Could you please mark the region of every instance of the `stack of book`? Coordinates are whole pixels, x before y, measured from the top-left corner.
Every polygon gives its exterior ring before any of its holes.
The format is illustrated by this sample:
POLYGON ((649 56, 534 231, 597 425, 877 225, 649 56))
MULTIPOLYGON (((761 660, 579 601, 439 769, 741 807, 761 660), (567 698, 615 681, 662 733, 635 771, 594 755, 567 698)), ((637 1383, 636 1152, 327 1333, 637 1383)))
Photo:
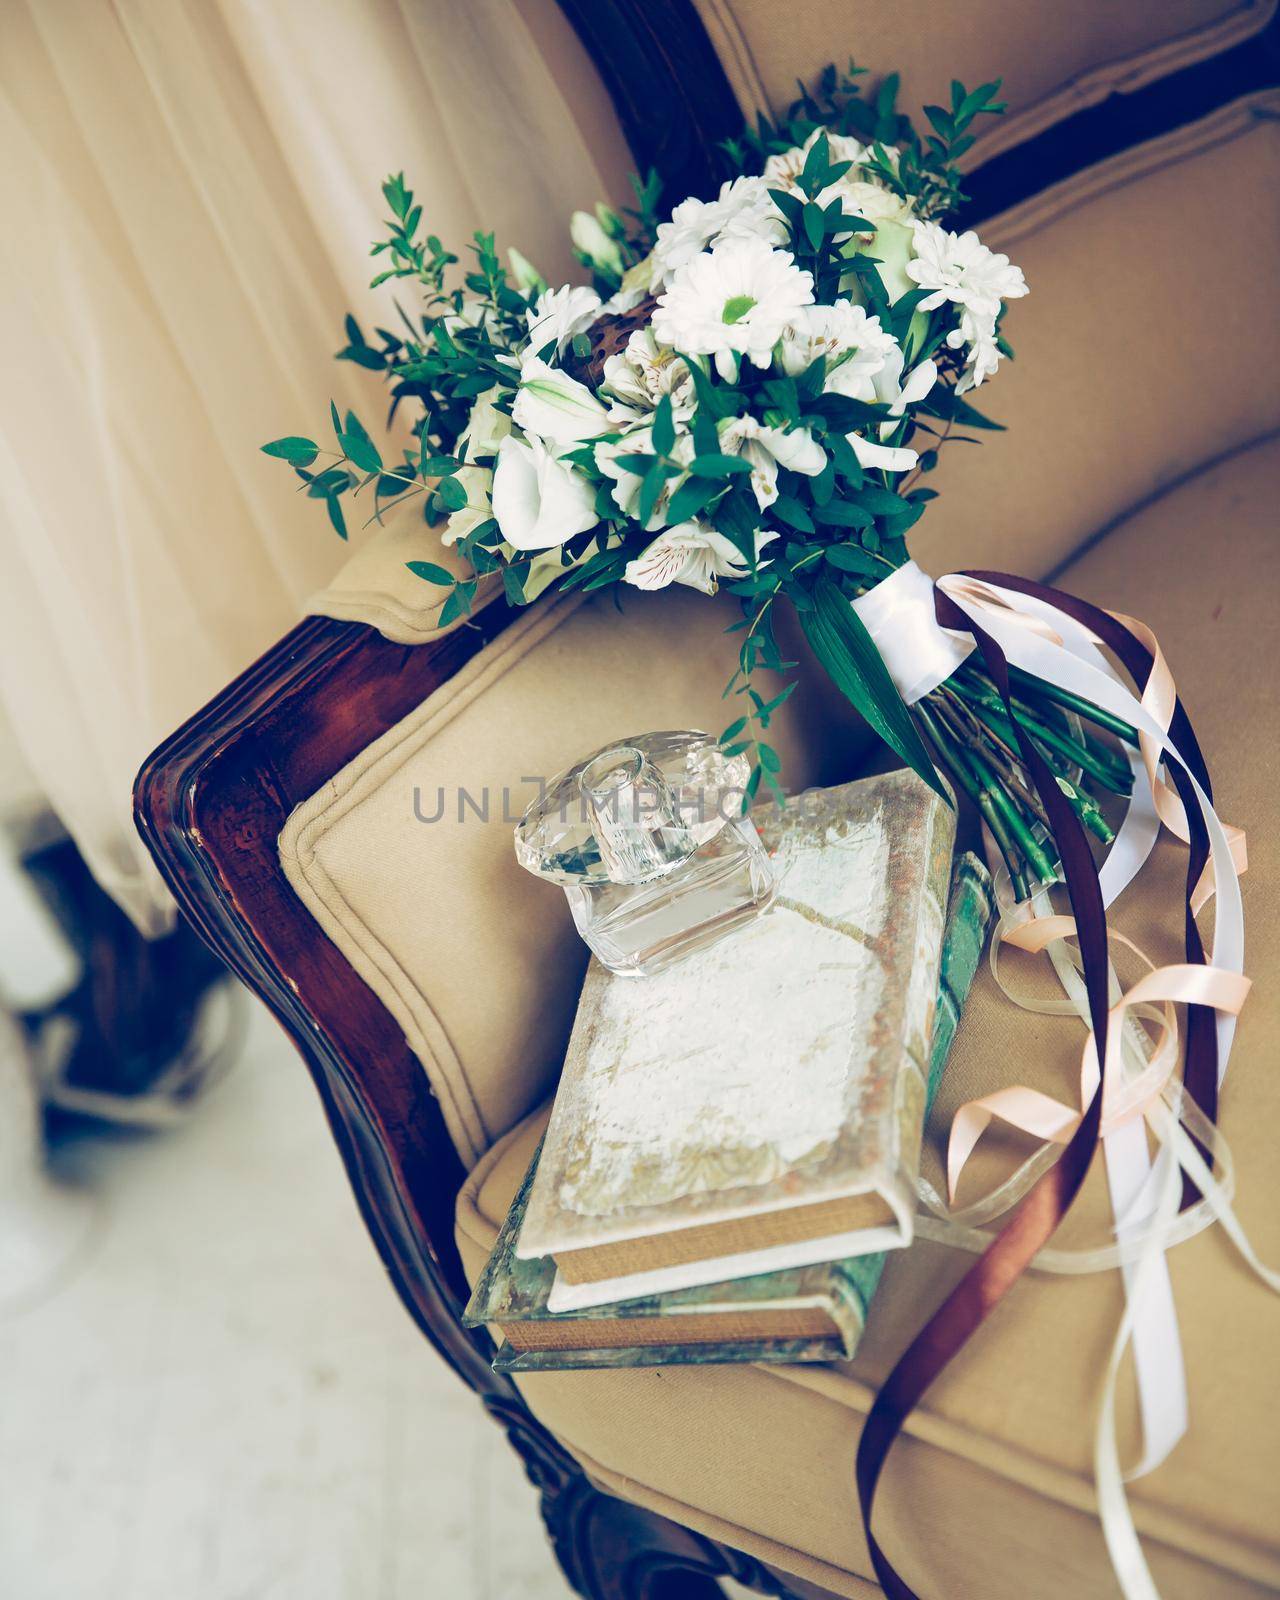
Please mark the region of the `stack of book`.
POLYGON ((923 1126, 993 912, 989 877, 973 855, 953 863, 954 813, 911 772, 898 772, 808 794, 754 814, 780 880, 772 908, 748 927, 655 978, 616 978, 592 961, 550 1122, 466 1312, 469 1325, 488 1324, 502 1340, 493 1364, 502 1370, 851 1357, 889 1250, 911 1243, 923 1126))

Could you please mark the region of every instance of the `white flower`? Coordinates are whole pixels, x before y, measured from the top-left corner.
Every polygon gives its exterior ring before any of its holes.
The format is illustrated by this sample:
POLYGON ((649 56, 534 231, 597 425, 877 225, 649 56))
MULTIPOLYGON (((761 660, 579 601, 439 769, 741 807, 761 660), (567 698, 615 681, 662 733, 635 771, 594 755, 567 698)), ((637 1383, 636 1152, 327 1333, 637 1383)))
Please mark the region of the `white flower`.
POLYGON ((650 326, 632 332, 624 351, 609 356, 605 361, 602 389, 621 404, 612 409, 616 419, 637 411, 652 412, 664 394, 671 397, 675 417, 687 417, 692 411, 696 397, 692 378, 687 365, 672 349, 659 343, 650 326))
POLYGON ((551 548, 596 525, 595 494, 589 481, 567 464, 556 459, 539 439, 522 440, 512 435, 500 443, 492 492, 493 513, 508 544, 521 551, 551 548))
MULTIPOLYGON (((739 549, 725 536, 706 524, 690 521, 666 530, 638 557, 628 562, 624 570, 624 580, 643 590, 657 590, 674 583, 690 586, 708 595, 715 594, 720 577, 741 578, 749 569, 739 549)), ((778 537, 776 533, 758 532, 756 536, 756 554, 768 542, 778 537)))
POLYGON ((796 267, 789 252, 772 249, 763 239, 727 239, 710 251, 694 257, 675 276, 668 290, 660 297, 651 324, 658 340, 686 353, 713 355, 720 375, 730 382, 736 379, 740 353, 762 368, 770 363, 773 347, 801 308, 813 302, 812 276, 796 267))
MULTIPOLYGON (((763 169, 763 177, 770 186, 794 190, 810 150, 822 133, 826 132, 832 164, 852 162, 855 170, 866 160, 869 149, 854 138, 817 127, 803 145, 769 157, 763 169)), ((855 176, 853 171, 845 177, 855 176)))
POLYGON ((1022 271, 1005 256, 988 250, 971 230, 958 235, 928 221, 914 224, 914 259, 907 263, 906 272, 917 285, 931 291, 920 303, 921 311, 931 311, 948 300, 980 317, 996 317, 1003 300, 1020 297, 1029 292, 1022 271))
POLYGON ((572 214, 570 222, 570 237, 575 248, 592 267, 608 276, 620 277, 625 269, 619 242, 607 232, 596 215, 580 210, 572 214))
POLYGON ((636 308, 652 292, 654 285, 654 274, 656 267, 654 254, 650 253, 624 273, 619 287, 602 308, 603 314, 624 314, 636 308))
POLYGON ((876 256, 878 263, 877 272, 891 304, 915 286, 909 272, 909 264, 914 247, 917 216, 911 203, 876 183, 860 181, 851 183, 843 181, 837 186, 845 208, 875 225, 875 234, 855 233, 850 236, 843 253, 848 256, 861 253, 876 256))
POLYGON ((965 308, 961 313, 959 326, 948 334, 946 343, 953 348, 968 345, 966 366, 957 385, 957 392, 962 394, 979 386, 985 379, 994 375, 999 365, 1000 353, 997 341, 996 320, 994 316, 976 315, 965 308))
MULTIPOLYGON (((903 378, 904 352, 895 343, 883 366, 873 377, 871 398, 878 402, 888 404, 892 417, 901 417, 908 406, 916 404, 928 395, 937 379, 937 368, 931 360, 920 362, 903 378)), ((884 432, 891 432, 894 424, 886 423, 883 427, 884 432)))
POLYGON ((527 434, 562 445, 570 445, 606 433, 613 425, 606 408, 585 385, 535 357, 524 362, 512 412, 515 423, 527 434))
POLYGON ((734 418, 720 426, 719 440, 722 452, 727 455, 740 455, 752 465, 750 481, 759 506, 764 510, 778 498, 777 479, 779 467, 811 476, 821 473, 827 462, 826 452, 816 443, 808 429, 796 428, 789 431, 760 423, 756 418, 748 415, 734 418))
POLYGON ((820 355, 826 357, 825 392, 836 392, 867 401, 874 398, 871 380, 898 347, 892 336, 861 306, 843 298, 830 305, 814 305, 803 308, 784 331, 779 354, 782 368, 794 377, 808 368, 820 355))
MULTIPOLYGON (((597 470, 613 482, 611 496, 618 508, 634 521, 638 519, 644 469, 637 473, 625 462, 628 456, 653 453, 652 426, 647 423, 633 428, 619 439, 603 441, 595 446, 594 457, 597 470)), ((645 526, 648 531, 654 531, 664 526, 671 497, 687 478, 687 473, 681 472, 666 479, 645 526)), ((682 466, 687 466, 694 454, 692 438, 689 430, 678 430, 674 444, 668 456, 682 466)))
POLYGON ((494 477, 493 470, 472 465, 464 465, 453 476, 453 481, 462 486, 467 496, 466 504, 449 516, 441 536, 442 542, 451 545, 471 534, 479 525, 493 517, 491 499, 494 477))
POLYGON ((475 399, 467 425, 458 439, 458 457, 468 463, 496 455, 499 443, 512 432, 511 416, 498 408, 495 402, 504 392, 501 386, 496 385, 475 399))
POLYGON ((659 287, 667 285, 677 271, 700 253, 724 238, 756 238, 777 246, 785 242, 789 233, 785 222, 768 192, 769 186, 763 178, 743 176, 724 184, 716 201, 706 202, 690 197, 675 208, 669 221, 657 225, 655 247, 651 257, 653 283, 659 287))
POLYGON ((591 326, 599 313, 601 306, 600 297, 593 289, 583 286, 566 286, 543 292, 527 314, 529 335, 522 362, 542 356, 548 345, 554 343, 553 356, 558 356, 573 337, 591 326))

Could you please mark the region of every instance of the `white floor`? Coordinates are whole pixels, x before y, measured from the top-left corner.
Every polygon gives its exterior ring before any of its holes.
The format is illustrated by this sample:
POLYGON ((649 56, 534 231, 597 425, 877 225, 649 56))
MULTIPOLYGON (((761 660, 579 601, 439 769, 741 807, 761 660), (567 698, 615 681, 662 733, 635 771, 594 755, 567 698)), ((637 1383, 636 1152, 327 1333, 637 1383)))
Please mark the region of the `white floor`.
POLYGON ((570 1593, 544 1542, 535 1496, 503 1435, 420 1337, 392 1292, 360 1221, 308 1077, 289 1043, 266 1013, 255 1010, 245 1056, 188 1125, 173 1134, 82 1138, 61 1152, 59 1165, 102 1202, 99 1230, 82 1269, 45 1302, 0 1324, 0 1595, 14 1600, 562 1600, 570 1593))

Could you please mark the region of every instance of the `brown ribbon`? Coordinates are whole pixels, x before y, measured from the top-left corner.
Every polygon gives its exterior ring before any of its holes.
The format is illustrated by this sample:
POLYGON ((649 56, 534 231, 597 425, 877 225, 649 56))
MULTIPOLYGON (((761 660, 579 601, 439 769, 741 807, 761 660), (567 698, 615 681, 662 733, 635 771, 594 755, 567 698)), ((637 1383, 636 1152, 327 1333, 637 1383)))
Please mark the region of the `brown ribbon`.
MULTIPOLYGON (((1014 1284, 1066 1215, 1084 1182, 1098 1143, 1104 1083, 1101 1079, 1059 1161, 1025 1194, 1000 1233, 920 1331, 885 1380, 867 1416, 857 1451, 856 1481, 865 1534, 875 1573, 889 1600, 919 1600, 883 1552, 871 1529, 874 1497, 886 1457, 905 1422, 926 1391, 1014 1284)), ((1100 1070, 1105 1071, 1109 1003, 1107 918, 1097 871, 1085 831, 1042 758, 1012 712, 1008 664, 997 641, 941 591, 934 592, 939 625, 971 634, 1005 705, 1031 777, 1052 826, 1078 937, 1091 1022, 1100 1070)), ((1152 657, 1137 638, 1106 612, 1058 589, 1003 573, 979 571, 963 575, 1020 592, 1055 606, 1094 631, 1140 686, 1151 670, 1152 657)), ((1211 1120, 1217 1111, 1217 1045, 1212 1008, 1189 1007, 1185 1083, 1211 1120)), ((1208 860, 1209 840, 1190 780, 1173 761, 1170 770, 1185 807, 1191 831, 1185 940, 1188 961, 1204 964, 1204 952, 1190 899, 1208 860)), ((1179 700, 1169 731, 1207 794, 1211 794, 1207 770, 1186 713, 1179 700)))

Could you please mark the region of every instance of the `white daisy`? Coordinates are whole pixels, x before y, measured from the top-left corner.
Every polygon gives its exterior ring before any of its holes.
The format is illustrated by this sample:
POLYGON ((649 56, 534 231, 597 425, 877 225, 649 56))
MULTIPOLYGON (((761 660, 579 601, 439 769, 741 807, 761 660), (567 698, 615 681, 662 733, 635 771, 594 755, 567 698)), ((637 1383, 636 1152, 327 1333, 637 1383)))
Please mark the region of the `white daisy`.
POLYGON ((779 467, 810 476, 820 474, 827 462, 826 452, 815 441, 808 429, 796 428, 790 431, 766 425, 749 415, 734 418, 720 426, 719 438, 721 451, 727 455, 740 455, 752 465, 750 481, 759 506, 764 510, 778 498, 777 477, 779 467))
MULTIPOLYGON (((706 524, 690 521, 665 530, 640 556, 627 563, 624 572, 624 580, 643 590, 657 590, 675 583, 689 586, 709 595, 715 594, 720 578, 737 578, 746 574, 748 566, 737 547, 725 536, 706 524)), ((762 546, 779 536, 775 533, 756 532, 757 559, 762 546)))
POLYGON ((774 346, 801 307, 814 303, 812 275, 797 268, 789 252, 773 249, 761 238, 727 239, 712 250, 694 257, 676 274, 669 288, 659 299, 651 324, 659 341, 686 353, 713 356, 720 375, 728 381, 736 380, 739 355, 746 355, 756 366, 768 367, 774 346))
POLYGON ((669 221, 657 225, 655 246, 650 258, 652 265, 651 279, 655 287, 665 287, 682 266, 723 238, 762 238, 772 244, 782 244, 788 236, 787 226, 768 193, 768 184, 760 177, 742 176, 723 185, 716 200, 707 202, 690 197, 675 208, 669 221))
POLYGON ((914 259, 907 263, 906 274, 919 286, 931 291, 920 303, 921 311, 931 311, 948 300, 978 316, 996 316, 1003 300, 1021 297, 1029 291, 1023 273, 1005 255, 991 252, 971 230, 958 235, 928 221, 914 224, 914 259))
POLYGON ((586 331, 594 322, 601 308, 600 296, 587 286, 565 286, 544 292, 527 312, 528 340, 521 358, 523 362, 542 356, 547 346, 554 342, 553 358, 560 355, 575 334, 586 331))

